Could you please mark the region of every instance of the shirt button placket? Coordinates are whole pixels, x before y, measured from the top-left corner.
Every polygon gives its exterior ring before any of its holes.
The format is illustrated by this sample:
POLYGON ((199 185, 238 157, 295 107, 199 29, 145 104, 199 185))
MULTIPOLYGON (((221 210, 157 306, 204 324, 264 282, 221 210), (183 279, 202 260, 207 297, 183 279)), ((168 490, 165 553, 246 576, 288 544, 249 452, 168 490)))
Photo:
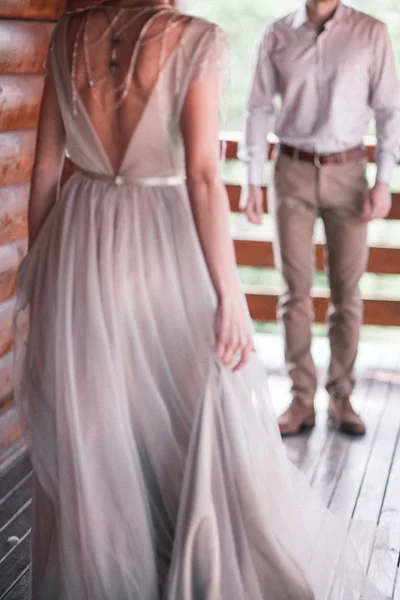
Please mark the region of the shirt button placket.
POLYGON ((324 98, 326 91, 325 61, 324 60, 324 37, 327 33, 323 32, 317 37, 316 44, 316 58, 317 66, 316 64, 317 74, 317 97, 316 118, 316 130, 315 151, 319 153, 324 153, 325 149, 322 147, 321 132, 324 116, 325 109, 324 102, 324 98))
MULTIPOLYGON (((324 52, 325 32, 323 32, 317 37, 316 44, 317 94, 316 121, 315 144, 314 151, 319 154, 326 152, 326 148, 324 148, 322 136, 323 128, 323 123, 325 108, 324 103, 325 93, 325 69, 324 52)), ((316 201, 319 206, 321 202, 321 169, 316 165, 316 201)))

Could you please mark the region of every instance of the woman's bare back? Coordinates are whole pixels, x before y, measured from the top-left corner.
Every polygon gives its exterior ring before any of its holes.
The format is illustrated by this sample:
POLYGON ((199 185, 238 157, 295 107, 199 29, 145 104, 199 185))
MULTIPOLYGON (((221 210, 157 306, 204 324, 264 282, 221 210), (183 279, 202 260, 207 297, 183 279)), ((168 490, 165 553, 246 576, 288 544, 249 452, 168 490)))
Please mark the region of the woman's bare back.
POLYGON ((168 5, 133 5, 106 4, 71 15, 67 30, 67 50, 75 102, 80 99, 115 172, 120 168, 131 140, 140 122, 160 74, 171 55, 179 44, 186 26, 192 18, 178 12, 168 5))

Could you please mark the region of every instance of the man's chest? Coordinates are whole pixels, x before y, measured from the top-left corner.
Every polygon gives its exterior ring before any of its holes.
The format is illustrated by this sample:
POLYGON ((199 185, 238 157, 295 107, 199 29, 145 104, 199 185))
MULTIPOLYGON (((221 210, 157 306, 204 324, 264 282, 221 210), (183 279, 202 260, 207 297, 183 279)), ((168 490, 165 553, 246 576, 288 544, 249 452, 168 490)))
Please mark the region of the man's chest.
POLYGON ((281 89, 291 85, 314 86, 316 82, 330 84, 347 85, 365 87, 369 81, 371 62, 371 49, 368 35, 351 35, 351 30, 337 27, 324 31, 318 35, 311 27, 277 33, 272 48, 271 57, 281 89))

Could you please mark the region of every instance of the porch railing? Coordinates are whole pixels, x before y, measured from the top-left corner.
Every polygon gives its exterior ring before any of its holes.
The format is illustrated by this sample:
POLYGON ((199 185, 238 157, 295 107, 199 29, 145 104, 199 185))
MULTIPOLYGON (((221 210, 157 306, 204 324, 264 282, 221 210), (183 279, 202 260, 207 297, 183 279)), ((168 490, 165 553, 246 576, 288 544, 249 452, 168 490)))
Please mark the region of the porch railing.
MULTIPOLYGON (((392 298, 385 292, 384 285, 379 294, 364 296, 364 302, 365 324, 383 326, 400 326, 400 301, 392 298)), ((253 239, 249 236, 241 235, 235 237, 235 246, 238 265, 243 266, 269 268, 274 268, 272 239, 253 239)), ((279 293, 279 289, 263 286, 244 286, 252 318, 262 321, 274 321, 276 317, 276 307, 279 293)), ((388 245, 370 247, 368 266, 368 273, 387 275, 400 275, 400 247, 392 247, 388 245)), ((316 322, 324 322, 329 300, 327 293, 316 290, 313 297, 316 322)), ((227 160, 237 159, 238 137, 228 133, 221 136, 227 143, 227 160)), ((232 213, 239 213, 240 185, 227 185, 232 213)), ((388 219, 393 220, 400 220, 400 193, 392 193, 393 204, 388 219)), ((322 271, 324 267, 323 244, 316 243, 316 269, 322 271)), ((368 162, 374 162, 374 154, 375 146, 373 138, 366 138, 365 143, 368 153, 368 162)), ((275 137, 271 136, 270 151, 271 155, 277 142, 275 137)), ((268 189, 264 188, 264 197, 266 209, 268 212, 268 189)), ((399 299, 400 297, 400 283, 399 285, 399 299)))

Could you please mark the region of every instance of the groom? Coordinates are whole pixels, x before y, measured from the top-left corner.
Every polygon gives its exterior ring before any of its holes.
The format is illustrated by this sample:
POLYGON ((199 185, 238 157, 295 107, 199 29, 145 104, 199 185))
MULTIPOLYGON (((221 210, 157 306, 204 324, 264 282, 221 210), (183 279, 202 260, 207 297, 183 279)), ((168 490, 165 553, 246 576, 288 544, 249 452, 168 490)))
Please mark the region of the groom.
POLYGON ((326 388, 329 394, 329 416, 341 430, 352 435, 365 434, 365 424, 352 408, 350 398, 354 385, 354 368, 363 314, 358 282, 366 269, 368 255, 367 240, 367 222, 373 219, 386 217, 391 207, 390 182, 394 166, 399 158, 400 123, 400 98, 393 51, 386 27, 382 22, 344 5, 339 0, 308 0, 303 8, 266 26, 259 41, 252 85, 247 108, 241 158, 245 164, 246 177, 242 192, 241 205, 252 223, 261 223, 263 211, 261 185, 269 132, 275 131, 280 140, 269 191, 269 203, 275 231, 274 249, 276 265, 282 276, 284 286, 277 311, 284 328, 286 365, 292 381, 292 403, 278 421, 282 435, 292 435, 315 424, 315 413, 313 403, 317 387, 317 377, 311 354, 311 328, 313 317, 311 295, 313 279, 313 233, 316 217, 321 217, 325 228, 327 269, 330 283, 329 336, 331 355, 326 388), (377 145, 376 153, 377 173, 375 185, 369 191, 365 175, 366 159, 362 142, 368 121, 373 113, 376 119, 377 145), (275 121, 277 96, 281 97, 281 109, 275 121))

